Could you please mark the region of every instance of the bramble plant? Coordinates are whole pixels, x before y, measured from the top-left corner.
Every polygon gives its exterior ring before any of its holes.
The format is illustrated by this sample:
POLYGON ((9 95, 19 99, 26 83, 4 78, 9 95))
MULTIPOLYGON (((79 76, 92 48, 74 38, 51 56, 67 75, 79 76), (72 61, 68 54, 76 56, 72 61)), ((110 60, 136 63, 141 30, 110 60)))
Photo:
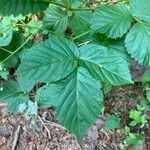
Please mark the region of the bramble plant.
POLYGON ((82 138, 87 130, 96 119, 104 108, 103 103, 103 91, 102 89, 104 84, 108 85, 117 86, 127 84, 133 84, 131 77, 129 68, 131 58, 133 58, 143 65, 150 65, 150 5, 149 0, 119 0, 114 4, 104 3, 95 7, 89 8, 86 1, 78 0, 0 0, 0 11, 1 16, 0 25, 0 75, 5 80, 0 86, 0 101, 7 102, 9 112, 18 112, 23 104, 28 105, 32 94, 32 101, 36 103, 38 108, 45 108, 54 107, 59 122, 76 135, 78 139, 82 138), (14 78, 7 78, 9 68, 16 68, 14 78), (37 83, 42 83, 43 86, 33 93, 31 91, 37 83))

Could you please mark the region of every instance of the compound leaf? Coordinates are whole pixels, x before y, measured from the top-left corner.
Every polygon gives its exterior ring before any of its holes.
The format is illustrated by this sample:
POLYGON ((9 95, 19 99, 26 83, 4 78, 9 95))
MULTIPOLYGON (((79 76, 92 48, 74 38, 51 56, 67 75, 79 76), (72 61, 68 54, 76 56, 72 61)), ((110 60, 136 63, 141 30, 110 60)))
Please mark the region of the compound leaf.
POLYGON ((126 33, 130 26, 132 21, 132 17, 129 11, 127 6, 122 4, 118 5, 114 5, 106 4, 96 9, 96 11, 94 13, 92 20, 92 26, 91 26, 93 30, 100 31, 98 32, 104 33, 109 37, 114 38, 121 37, 126 33))

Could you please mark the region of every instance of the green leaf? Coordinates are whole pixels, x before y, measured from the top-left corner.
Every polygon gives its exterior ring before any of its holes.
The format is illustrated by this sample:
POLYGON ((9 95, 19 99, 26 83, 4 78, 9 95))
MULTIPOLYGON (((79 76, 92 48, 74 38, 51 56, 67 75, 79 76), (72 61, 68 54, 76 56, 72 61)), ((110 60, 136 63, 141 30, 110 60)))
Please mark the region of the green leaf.
POLYGON ((142 77, 142 84, 145 84, 150 83, 150 71, 145 71, 142 77))
POLYGON ((72 15, 69 19, 69 26, 73 31, 74 36, 76 36, 84 32, 85 32, 90 29, 90 25, 92 13, 87 11, 83 11, 79 12, 81 11, 76 11, 75 13, 74 11, 72 15))
POLYGON ((13 32, 11 31, 13 30, 8 30, 10 31, 7 31, 6 35, 0 36, 0 45, 1 47, 9 45, 12 39, 13 32))
POLYGON ((48 108, 52 106, 53 106, 53 101, 52 103, 53 96, 52 98, 53 94, 52 92, 52 96, 50 93, 51 89, 52 91, 51 86, 45 86, 39 89, 38 90, 36 94, 35 98, 39 107, 42 108, 48 108))
POLYGON ((72 8, 76 7, 74 8, 81 6, 81 5, 83 2, 83 0, 60 0, 61 3, 68 6, 69 7, 74 7, 72 8))
POLYGON ((9 81, 5 82, 6 83, 0 85, 0 101, 4 101, 5 102, 6 100, 7 104, 7 108, 9 112, 17 112, 18 110, 19 105, 23 103, 26 103, 27 102, 29 98, 27 94, 25 94, 25 92, 24 88, 22 88, 18 82, 12 81, 9 81))
MULTIPOLYGON (((42 96, 46 94, 52 95, 50 96, 52 97, 47 97, 43 99, 44 104, 47 98, 47 103, 52 102, 56 109, 56 115, 60 123, 66 127, 78 137, 78 139, 81 139, 84 135, 86 131, 96 119, 99 115, 102 110, 103 106, 103 96, 102 94, 100 82, 92 78, 87 71, 83 68, 78 68, 80 69, 75 70, 68 78, 55 84, 49 84, 45 91, 43 88, 43 92, 42 96)), ((39 102, 41 103, 42 98, 39 102)))
POLYGON ((146 97, 148 101, 149 103, 150 101, 150 88, 146 88, 146 97))
MULTIPOLYGON (((5 47, 3 47, 11 52, 13 52, 23 44, 26 39, 20 32, 15 31, 14 33, 13 31, 13 37, 9 45, 5 47)), ((23 52, 24 49, 29 47, 31 46, 31 42, 30 41, 16 53, 6 61, 3 63, 5 67, 15 67, 17 64, 19 59, 19 55, 23 52)), ((1 50, 1 47, 0 49, 0 61, 4 61, 8 57, 10 56, 10 53, 4 52, 6 51, 1 50)))
POLYGON ((46 10, 44 13, 45 14, 44 19, 44 26, 49 27, 47 28, 51 28, 55 31, 62 33, 67 29, 68 21, 68 15, 66 11, 64 11, 60 8, 56 6, 52 5, 50 5, 46 10))
POLYGON ((128 124, 133 127, 137 125, 139 123, 135 121, 132 121, 128 124))
POLYGON ((142 113, 141 111, 133 110, 132 109, 129 113, 129 117, 138 123, 140 122, 140 120, 142 113))
POLYGON ((130 7, 132 15, 139 19, 143 21, 150 22, 150 5, 149 0, 130 0, 130 7))
POLYGON ((6 70, 0 70, 0 75, 3 79, 7 80, 7 78, 9 74, 10 73, 6 70))
POLYGON ((125 40, 125 44, 129 53, 130 53, 132 57, 136 59, 139 63, 146 65, 150 65, 150 41, 149 43, 150 39, 150 25, 148 23, 144 23, 145 22, 141 23, 137 23, 132 27, 130 31, 127 35, 125 40))
POLYGON ((106 119, 105 123, 105 127, 108 129, 115 129, 120 127, 120 124, 121 118, 115 115, 111 115, 109 114, 106 119))
POLYGON ((124 42, 124 38, 116 39, 107 38, 104 34, 97 33, 93 33, 95 34, 92 34, 89 40, 91 40, 91 44, 92 43, 104 46, 108 48, 108 51, 118 56, 124 58, 130 65, 130 57, 126 49, 124 42))
POLYGON ((131 78, 131 77, 127 62, 122 58, 121 57, 114 54, 111 54, 106 47, 103 47, 99 45, 94 44, 91 44, 87 45, 80 47, 79 52, 80 50, 80 66, 87 68, 91 75, 97 79, 113 85, 119 85, 127 83, 132 83, 131 78))
POLYGON ((132 17, 129 11, 127 6, 123 4, 117 5, 113 5, 107 4, 105 5, 100 6, 102 7, 97 8, 95 12, 94 13, 92 20, 92 26, 91 26, 93 30, 100 31, 98 32, 105 33, 108 37, 115 38, 122 37, 127 31, 131 25, 132 19, 132 17))
POLYGON ((112 85, 107 83, 105 83, 104 82, 103 87, 104 94, 108 94, 112 89, 112 85))
POLYGON ((9 17, 7 16, 5 17, 3 17, 0 21, 0 47, 3 47, 9 45, 9 44, 11 41, 13 33, 13 27, 12 20, 15 18, 12 16, 9 17))
POLYGON ((38 32, 41 27, 42 29, 43 23, 43 21, 38 21, 40 20, 36 21, 32 20, 30 21, 26 24, 24 28, 25 32, 25 36, 27 37, 31 35, 32 34, 34 34, 38 32))
POLYGON ((76 45, 75 45, 66 39, 64 38, 59 38, 51 36, 48 40, 35 45, 31 48, 27 50, 22 54, 21 59, 21 64, 18 69, 17 72, 21 79, 25 77, 32 82, 51 82, 59 80, 66 77, 68 75, 77 67, 77 60, 76 55, 78 55, 77 53, 77 49, 76 45))
POLYGON ((1 5, 0 13, 1 15, 6 16, 6 15, 8 16, 13 14, 15 16, 20 15, 18 14, 27 15, 29 13, 38 13, 36 12, 42 11, 46 9, 48 5, 48 3, 43 0, 0 0, 0 7, 1 5))
POLYGON ((28 96, 24 95, 22 96, 18 97, 20 96, 15 97, 11 97, 7 102, 7 110, 8 112, 17 113, 19 108, 19 105, 23 103, 27 103, 27 102, 29 98, 28 96))
POLYGON ((137 145, 141 145, 143 142, 144 138, 142 134, 134 134, 130 133, 128 137, 124 140, 124 144, 127 146, 132 146, 135 145, 133 146, 137 145))

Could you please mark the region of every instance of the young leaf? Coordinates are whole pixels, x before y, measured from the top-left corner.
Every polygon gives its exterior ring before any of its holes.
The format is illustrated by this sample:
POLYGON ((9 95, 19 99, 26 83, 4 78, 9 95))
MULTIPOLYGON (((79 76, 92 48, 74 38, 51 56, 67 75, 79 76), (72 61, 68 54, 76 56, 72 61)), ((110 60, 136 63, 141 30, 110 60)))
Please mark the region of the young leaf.
POLYGON ((142 79, 142 84, 144 85, 148 83, 150 83, 150 71, 145 71, 143 75, 141 81, 142 79))
MULTIPOLYGON (((47 99, 47 102, 51 102, 56 109, 56 113, 57 117, 61 124, 62 124, 75 134, 78 138, 79 139, 81 139, 84 135, 86 131, 96 119, 101 111, 102 111, 103 104, 103 96, 102 94, 100 82, 92 78, 87 71, 83 68, 78 68, 80 69, 75 70, 68 78, 58 83, 48 85, 48 86, 47 90, 43 90, 44 94, 43 95, 47 93, 52 96, 47 99)), ((45 100, 42 102, 45 102, 46 98, 42 99, 45 100)), ((40 102, 40 104, 42 100, 41 98, 40 102)))
POLYGON ((68 75, 77 67, 77 59, 76 57, 77 53, 77 49, 76 45, 64 38, 50 37, 49 39, 36 45, 29 49, 24 52, 21 57, 21 64, 18 69, 17 72, 21 79, 25 77, 29 80, 34 81, 35 83, 40 81, 43 82, 51 82, 59 80, 66 77, 68 75))
POLYGON ((144 22, 142 23, 137 23, 135 24, 127 35, 125 40, 125 44, 129 53, 130 53, 132 57, 136 59, 139 63, 146 65, 150 65, 150 41, 149 43, 150 39, 150 25, 148 23, 144 23, 144 22))
POLYGON ((106 119, 105 123, 105 127, 108 129, 115 129, 120 127, 120 124, 121 118, 119 118, 119 117, 115 115, 111 115, 109 114, 106 119))
POLYGON ((19 105, 23 103, 26 103, 27 102, 29 98, 27 94, 25 94, 24 89, 25 88, 22 88, 18 82, 12 81, 8 81, 5 83, 0 85, 0 101, 6 101, 7 103, 7 108, 9 112, 17 112, 18 110, 19 105))
POLYGON ((27 15, 29 13, 37 13, 37 12, 45 10, 48 5, 48 3, 43 0, 0 0, 0 7, 1 5, 0 13, 1 15, 6 16, 6 15, 8 16, 13 14, 15 16, 20 15, 18 14, 27 15))
POLYGON ((123 4, 117 5, 113 5, 107 4, 105 5, 100 6, 102 7, 97 8, 95 12, 94 13, 92 20, 92 29, 98 31, 102 33, 105 33, 108 37, 115 38, 121 37, 126 33, 130 26, 132 21, 132 17, 129 10, 127 6, 123 4))
POLYGON ((130 0, 130 4, 129 2, 130 6, 131 12, 133 16, 134 16, 140 20, 145 21, 150 23, 150 5, 149 0, 130 0))
POLYGON ((136 145, 137 146, 142 144, 144 139, 144 138, 142 134, 137 134, 139 133, 135 134, 129 133, 129 136, 124 140, 124 144, 127 146, 131 146, 136 145))
POLYGON ((49 6, 44 13, 45 13, 44 20, 44 26, 49 27, 47 28, 52 28, 53 30, 59 32, 57 33, 62 33, 67 29, 68 21, 68 16, 67 12, 63 11, 62 9, 58 7, 53 5, 49 5, 49 6))
POLYGON ((0 36, 0 45, 1 47, 9 45, 10 41, 11 43, 12 38, 12 34, 13 34, 12 30, 10 30, 6 32, 5 35, 0 36))
POLYGON ((135 121, 135 122, 139 123, 140 121, 141 115, 142 117, 142 112, 140 111, 135 110, 131 110, 129 113, 129 117, 135 121))
POLYGON ((103 90, 104 94, 108 94, 112 89, 112 85, 107 83, 104 83, 103 86, 103 90))
POLYGON ((106 47, 103 47, 99 45, 94 44, 91 44, 87 45, 80 47, 79 52, 80 50, 80 66, 87 68, 91 75, 95 77, 96 79, 109 83, 113 85, 119 85, 127 83, 132 83, 130 73, 127 62, 122 58, 116 55, 112 55, 112 54, 108 52, 106 47))

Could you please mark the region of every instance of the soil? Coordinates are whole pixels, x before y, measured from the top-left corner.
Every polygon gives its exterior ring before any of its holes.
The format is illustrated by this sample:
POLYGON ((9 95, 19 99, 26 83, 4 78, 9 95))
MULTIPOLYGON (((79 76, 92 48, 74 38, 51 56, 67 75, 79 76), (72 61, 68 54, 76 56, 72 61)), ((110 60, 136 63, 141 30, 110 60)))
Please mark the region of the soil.
MULTIPOLYGON (((0 108, 0 149, 3 150, 121 150, 128 149, 123 146, 123 141, 126 136, 123 129, 124 125, 128 122, 128 110, 135 107, 137 103, 141 100, 144 95, 143 89, 140 84, 134 85, 128 85, 126 86, 113 88, 113 90, 106 96, 105 101, 105 105, 106 109, 104 114, 99 116, 97 120, 87 132, 85 136, 82 141, 78 142, 74 135, 68 132, 65 128, 58 124, 56 120, 52 110, 39 110, 39 114, 43 120, 51 121, 47 125, 40 121, 36 121, 33 117, 32 121, 27 121, 24 119, 22 114, 7 114, 6 105, 1 103, 0 108), (105 115, 110 112, 114 112, 120 116, 122 116, 121 124, 121 128, 116 130, 109 130, 104 127, 105 115)), ((145 130, 145 141, 141 147, 135 148, 128 148, 134 150, 150 150, 150 121, 145 130)))

